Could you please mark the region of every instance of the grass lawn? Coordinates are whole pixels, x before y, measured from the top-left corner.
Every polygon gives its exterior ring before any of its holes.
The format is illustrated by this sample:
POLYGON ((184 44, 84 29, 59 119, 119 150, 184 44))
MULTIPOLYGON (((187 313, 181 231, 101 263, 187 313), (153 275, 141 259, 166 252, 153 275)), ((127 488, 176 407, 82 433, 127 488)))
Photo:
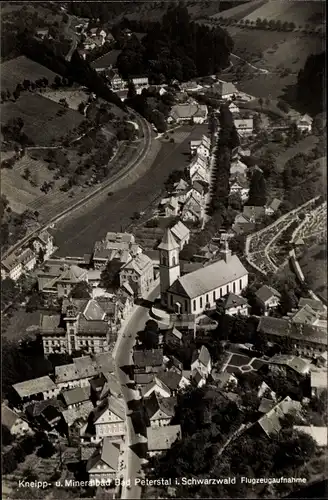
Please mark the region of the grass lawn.
POLYGON ((233 374, 240 374, 241 372, 240 368, 236 366, 228 365, 225 369, 226 372, 233 374))
POLYGON ((2 104, 1 111, 1 124, 3 125, 13 118, 21 117, 24 123, 23 131, 29 138, 33 140, 34 144, 40 146, 47 146, 60 143, 60 139, 66 135, 70 131, 78 126, 83 120, 85 116, 68 108, 65 114, 61 116, 57 116, 57 112, 63 108, 55 102, 45 98, 38 94, 24 93, 16 102, 10 101, 2 104))
POLYGON ((251 364, 251 365, 255 370, 259 370, 265 363, 266 362, 260 359, 254 359, 251 364))
POLYGON ((1 64, 1 89, 7 89, 11 92, 15 90, 17 83, 22 83, 24 79, 28 79, 31 81, 46 77, 49 81, 49 83, 53 83, 56 74, 47 68, 32 60, 24 56, 21 56, 7 61, 1 64))
POLYGON ((78 110, 78 107, 81 102, 87 102, 89 95, 84 90, 76 89, 66 89, 68 90, 62 89, 54 90, 50 89, 40 90, 39 92, 41 96, 57 103, 59 103, 60 99, 66 99, 69 108, 76 111, 78 110))
POLYGON ((241 367, 240 366, 246 365, 250 362, 251 358, 247 356, 236 354, 234 354, 231 359, 229 363, 229 365, 241 367))

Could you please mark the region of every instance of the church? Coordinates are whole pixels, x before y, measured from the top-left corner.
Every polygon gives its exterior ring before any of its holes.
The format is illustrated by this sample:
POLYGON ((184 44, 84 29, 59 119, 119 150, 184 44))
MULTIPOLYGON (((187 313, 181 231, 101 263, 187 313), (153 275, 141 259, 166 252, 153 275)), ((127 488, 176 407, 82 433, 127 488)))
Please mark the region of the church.
POLYGON ((162 240, 158 247, 160 267, 160 280, 161 304, 166 310, 180 314, 202 314, 204 310, 214 308, 217 300, 231 292, 239 296, 248 283, 248 273, 238 257, 232 254, 226 242, 225 250, 221 254, 222 258, 217 261, 190 273, 182 276, 180 275, 179 252, 180 248, 169 227, 165 232, 162 240))

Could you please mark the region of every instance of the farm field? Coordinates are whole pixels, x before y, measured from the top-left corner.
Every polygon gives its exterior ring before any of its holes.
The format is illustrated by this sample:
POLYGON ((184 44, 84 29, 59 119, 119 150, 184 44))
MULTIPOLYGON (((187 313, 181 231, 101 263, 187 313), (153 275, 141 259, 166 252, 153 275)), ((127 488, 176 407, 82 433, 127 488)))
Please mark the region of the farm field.
POLYGON ((241 5, 237 5, 237 6, 215 14, 209 17, 212 19, 217 19, 220 17, 225 19, 230 18, 238 21, 253 13, 256 8, 256 10, 261 6, 266 3, 266 0, 253 0, 241 5))
POLYGON ((51 100, 40 95, 27 93, 22 95, 16 102, 9 101, 2 104, 1 109, 1 124, 4 125, 12 118, 21 117, 24 123, 23 132, 38 146, 48 146, 60 142, 60 138, 70 131, 78 126, 84 119, 83 115, 69 108, 63 116, 57 116, 57 112, 62 109, 62 106, 51 100))
POLYGON ((299 263, 306 280, 313 291, 323 297, 326 302, 327 300, 327 243, 322 243, 317 245, 314 245, 306 249, 303 255, 299 260, 299 263))
POLYGON ((26 79, 33 81, 44 77, 48 79, 51 84, 56 76, 56 73, 24 56, 19 56, 19 57, 12 59, 1 64, 1 76, 0 80, 2 89, 7 89, 11 92, 15 89, 16 85, 26 79))
POLYGON ((324 3, 320 0, 310 0, 303 2, 296 0, 267 0, 249 14, 244 19, 252 22, 252 21, 256 22, 257 18, 271 20, 279 20, 282 22, 293 22, 297 25, 302 26, 309 24, 314 25, 320 22, 322 23, 324 19, 324 3))
POLYGON ((69 108, 76 111, 78 110, 78 107, 81 102, 87 102, 89 95, 83 90, 78 89, 70 90, 63 90, 65 89, 55 90, 47 89, 41 91, 40 94, 41 96, 50 100, 54 102, 59 103, 60 99, 66 99, 69 108))

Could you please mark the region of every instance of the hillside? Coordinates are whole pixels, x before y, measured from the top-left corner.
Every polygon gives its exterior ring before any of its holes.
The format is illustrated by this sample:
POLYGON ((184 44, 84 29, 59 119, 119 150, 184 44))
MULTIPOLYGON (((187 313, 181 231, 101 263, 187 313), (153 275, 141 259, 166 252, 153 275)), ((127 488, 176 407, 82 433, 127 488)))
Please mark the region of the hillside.
POLYGON ((324 22, 324 2, 317 0, 298 1, 296 0, 267 0, 267 1, 247 15, 245 16, 244 21, 255 22, 258 18, 263 19, 285 22, 293 22, 298 26, 312 25, 316 26, 324 22))
POLYGON ((267 0, 253 0, 245 2, 245 3, 215 14, 211 16, 210 15, 211 19, 216 19, 220 18, 224 19, 229 18, 239 21, 252 13, 264 4, 265 4, 267 0))

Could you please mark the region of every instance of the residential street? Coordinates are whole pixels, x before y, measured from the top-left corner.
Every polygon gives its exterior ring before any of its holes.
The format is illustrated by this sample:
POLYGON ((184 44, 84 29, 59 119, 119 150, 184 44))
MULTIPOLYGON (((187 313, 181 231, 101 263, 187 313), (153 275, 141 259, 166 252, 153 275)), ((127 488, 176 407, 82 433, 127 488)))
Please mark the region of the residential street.
MULTIPOLYGON (((122 331, 117 343, 117 348, 115 354, 115 359, 118 379, 121 386, 123 395, 126 405, 129 401, 139 399, 138 393, 126 385, 131 382, 130 377, 121 368, 132 364, 132 356, 133 346, 135 342, 136 333, 143 329, 148 318, 148 313, 149 309, 143 306, 137 306, 131 318, 122 331)), ((127 418, 126 423, 127 427, 125 465, 126 465, 124 479, 131 481, 131 489, 123 485, 121 499, 136 499, 140 498, 141 492, 141 488, 135 485, 135 478, 140 477, 141 467, 141 460, 130 447, 146 441, 144 437, 136 435, 132 422, 131 413, 127 406, 127 418)), ((155 282, 155 287, 146 299, 153 301, 159 294, 160 287, 158 282, 155 282)))

